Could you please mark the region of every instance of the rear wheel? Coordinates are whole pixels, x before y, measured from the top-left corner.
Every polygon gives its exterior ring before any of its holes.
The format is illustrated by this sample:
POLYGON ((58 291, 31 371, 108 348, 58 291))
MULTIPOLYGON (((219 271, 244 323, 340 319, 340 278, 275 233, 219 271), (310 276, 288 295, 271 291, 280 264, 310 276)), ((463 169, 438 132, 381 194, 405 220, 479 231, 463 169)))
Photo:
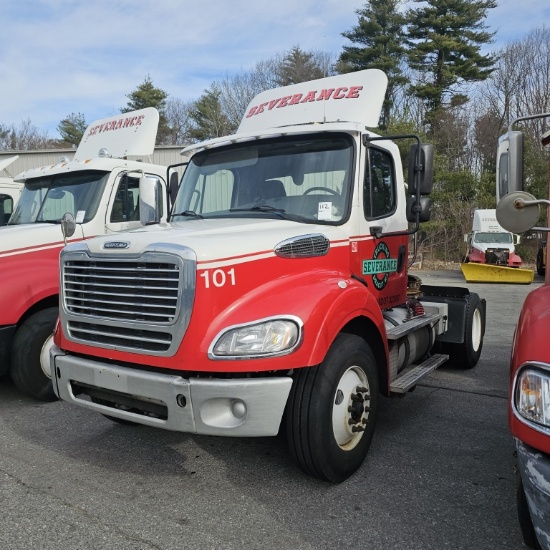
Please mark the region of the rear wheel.
POLYGON ((287 434, 290 451, 297 464, 304 472, 327 481, 340 482, 352 475, 362 464, 370 446, 374 431, 378 402, 378 376, 374 357, 370 348, 362 338, 353 335, 341 334, 335 340, 322 364, 316 367, 298 369, 293 385, 286 410, 287 434))
POLYGON ((467 302, 465 315, 464 340, 462 343, 451 343, 441 342, 441 351, 449 355, 449 364, 454 367, 464 369, 470 369, 476 366, 479 360, 482 350, 484 334, 484 313, 481 299, 477 293, 470 293, 467 297, 467 302))
POLYGON ((47 354, 48 348, 51 344, 51 338, 58 315, 58 308, 52 307, 37 312, 24 321, 17 331, 13 341, 10 375, 16 387, 22 392, 39 399, 48 401, 56 399, 53 389, 47 354))

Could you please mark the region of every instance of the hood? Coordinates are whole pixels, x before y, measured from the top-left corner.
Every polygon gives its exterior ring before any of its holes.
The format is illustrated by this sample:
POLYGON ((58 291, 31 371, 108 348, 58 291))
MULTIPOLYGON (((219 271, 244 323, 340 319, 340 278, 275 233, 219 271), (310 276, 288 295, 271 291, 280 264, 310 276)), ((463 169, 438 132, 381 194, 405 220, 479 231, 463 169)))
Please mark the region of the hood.
POLYGON ((510 252, 510 253, 514 252, 515 248, 514 244, 510 243, 483 243, 477 242, 473 244, 473 248, 482 251, 484 254, 488 249, 498 250, 496 249, 502 250, 506 250, 510 252))
MULTIPOLYGON (((58 247, 64 244, 63 237, 60 224, 37 223, 19 225, 5 226, 0 227, 0 256, 6 254, 17 252, 27 251, 52 246, 58 247)), ((80 239, 81 235, 77 231, 71 240, 80 239)))
POLYGON ((261 219, 228 219, 192 220, 183 222, 160 224, 127 232, 123 234, 98 237, 85 242, 91 253, 139 254, 152 245, 159 244, 174 246, 185 246, 191 248, 195 253, 199 262, 240 257, 244 255, 262 253, 271 253, 276 245, 289 238, 313 234, 324 234, 331 242, 348 240, 348 236, 338 227, 322 225, 312 225, 283 220, 261 219), (122 243, 120 247, 109 249, 104 248, 105 242, 122 243))

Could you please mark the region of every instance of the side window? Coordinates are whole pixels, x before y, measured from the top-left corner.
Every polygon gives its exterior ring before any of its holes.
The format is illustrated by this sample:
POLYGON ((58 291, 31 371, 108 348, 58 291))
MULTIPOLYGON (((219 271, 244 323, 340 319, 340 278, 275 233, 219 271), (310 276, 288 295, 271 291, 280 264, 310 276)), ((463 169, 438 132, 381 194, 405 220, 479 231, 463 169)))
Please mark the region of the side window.
POLYGON ((364 214, 367 219, 375 219, 385 217, 391 214, 395 211, 396 203, 396 194, 395 173, 393 160, 390 154, 382 150, 374 148, 369 148, 369 151, 364 186, 364 214))
POLYGON ((0 194, 0 226, 7 224, 13 210, 13 201, 12 196, 0 194))
MULTIPOLYGON (((118 222, 139 221, 139 178, 135 178, 123 176, 119 184, 115 197, 110 218, 110 222, 118 222)), ((162 190, 160 181, 154 177, 150 177, 152 183, 158 187, 158 194, 160 202, 158 207, 162 218, 163 214, 162 190)))

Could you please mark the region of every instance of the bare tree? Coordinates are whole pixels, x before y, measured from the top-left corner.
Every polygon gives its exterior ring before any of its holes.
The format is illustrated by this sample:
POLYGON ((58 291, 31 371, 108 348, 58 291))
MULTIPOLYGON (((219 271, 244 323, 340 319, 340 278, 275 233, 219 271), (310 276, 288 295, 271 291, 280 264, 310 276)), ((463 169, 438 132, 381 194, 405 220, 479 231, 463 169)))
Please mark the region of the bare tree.
POLYGON ((179 99, 173 98, 166 99, 165 111, 164 111, 169 130, 164 137, 162 145, 182 145, 189 141, 189 134, 192 124, 190 113, 193 106, 193 102, 185 102, 179 99))
POLYGON ((30 119, 22 121, 18 127, 14 124, 8 126, 0 123, 0 149, 5 150, 35 150, 46 149, 58 146, 58 143, 49 136, 47 130, 41 130, 31 123, 30 119))

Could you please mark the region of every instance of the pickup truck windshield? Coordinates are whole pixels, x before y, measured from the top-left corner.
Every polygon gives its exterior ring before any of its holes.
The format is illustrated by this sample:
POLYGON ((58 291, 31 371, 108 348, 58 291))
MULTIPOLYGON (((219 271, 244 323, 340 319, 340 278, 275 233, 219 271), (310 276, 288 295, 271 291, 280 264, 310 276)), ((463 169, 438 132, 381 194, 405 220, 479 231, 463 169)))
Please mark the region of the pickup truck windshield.
POLYGON ((26 181, 16 208, 9 221, 9 225, 14 225, 34 223, 59 223, 63 215, 68 212, 74 215, 78 223, 85 223, 93 219, 97 211, 110 172, 93 170, 91 171, 75 172, 30 179, 26 181))
POLYGON ((475 234, 474 241, 478 243, 493 244, 510 244, 513 242, 511 233, 504 233, 480 232, 475 234))
POLYGON ((329 134, 324 133, 255 141, 200 152, 193 156, 185 172, 173 211, 172 220, 177 221, 226 217, 265 217, 279 219, 289 219, 305 223, 342 223, 347 214, 352 177, 353 142, 350 137, 343 134, 329 134))

